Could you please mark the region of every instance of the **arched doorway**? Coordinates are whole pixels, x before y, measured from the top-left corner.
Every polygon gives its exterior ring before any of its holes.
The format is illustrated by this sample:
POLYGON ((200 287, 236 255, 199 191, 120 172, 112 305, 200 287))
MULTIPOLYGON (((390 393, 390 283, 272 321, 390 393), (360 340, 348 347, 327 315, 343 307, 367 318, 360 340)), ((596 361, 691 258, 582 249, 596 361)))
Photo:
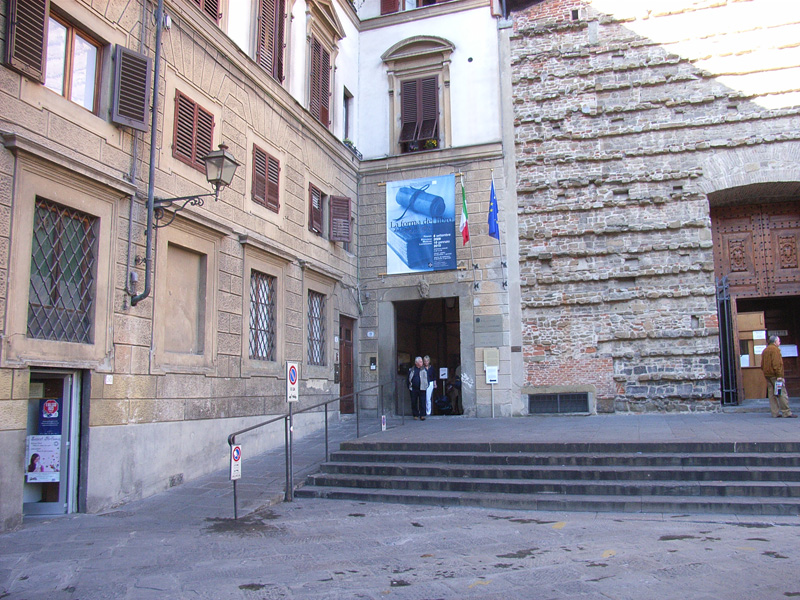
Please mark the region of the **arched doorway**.
POLYGON ((800 363, 797 355, 800 344, 800 199, 800 186, 792 186, 795 192, 789 197, 777 192, 787 192, 787 184, 761 185, 718 192, 709 196, 714 246, 715 273, 718 279, 726 278, 730 300, 730 323, 720 323, 721 331, 730 330, 733 359, 726 365, 724 360, 722 369, 735 369, 739 401, 766 397, 766 383, 760 369, 760 355, 770 334, 781 336, 787 389, 790 396, 800 396, 800 363))

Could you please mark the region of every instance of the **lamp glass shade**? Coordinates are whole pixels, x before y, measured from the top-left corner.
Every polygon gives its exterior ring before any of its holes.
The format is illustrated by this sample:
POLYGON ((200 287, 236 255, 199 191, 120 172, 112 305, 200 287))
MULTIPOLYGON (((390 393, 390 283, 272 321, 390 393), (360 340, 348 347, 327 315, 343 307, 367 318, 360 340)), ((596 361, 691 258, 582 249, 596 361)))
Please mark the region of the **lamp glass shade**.
POLYGON ((217 187, 224 187, 230 185, 232 181, 239 163, 234 159, 233 155, 228 152, 225 145, 221 144, 219 149, 211 152, 203 159, 206 165, 206 174, 208 182, 217 187))

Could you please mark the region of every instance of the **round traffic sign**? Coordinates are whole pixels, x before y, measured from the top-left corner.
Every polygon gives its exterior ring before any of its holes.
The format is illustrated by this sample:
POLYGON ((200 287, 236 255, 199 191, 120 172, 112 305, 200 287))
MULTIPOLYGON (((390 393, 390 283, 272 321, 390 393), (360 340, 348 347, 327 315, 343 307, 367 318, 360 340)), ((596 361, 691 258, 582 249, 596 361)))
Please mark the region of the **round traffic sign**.
POLYGON ((241 457, 241 451, 240 447, 236 446, 238 447, 234 447, 232 456, 234 461, 239 461, 241 457))
POLYGON ((289 369, 289 382, 292 386, 296 384, 298 379, 298 375, 296 366, 292 365, 289 369))

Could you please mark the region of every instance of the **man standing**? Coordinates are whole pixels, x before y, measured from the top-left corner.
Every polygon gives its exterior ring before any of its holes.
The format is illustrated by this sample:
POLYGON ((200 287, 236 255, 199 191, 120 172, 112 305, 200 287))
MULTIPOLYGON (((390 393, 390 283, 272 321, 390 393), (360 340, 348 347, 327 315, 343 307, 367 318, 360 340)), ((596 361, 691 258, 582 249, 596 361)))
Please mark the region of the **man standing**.
POLYGON ((768 384, 768 395, 772 417, 797 418, 790 410, 788 402, 788 395, 785 388, 784 371, 782 357, 780 350, 780 337, 773 335, 768 338, 768 345, 761 355, 761 367, 768 384), (776 386, 780 387, 776 394, 776 386))
POLYGON ((413 418, 425 421, 425 406, 426 390, 428 386, 428 381, 427 372, 423 365, 423 359, 419 355, 415 360, 415 366, 410 369, 408 378, 409 388, 411 395, 411 401, 413 418))

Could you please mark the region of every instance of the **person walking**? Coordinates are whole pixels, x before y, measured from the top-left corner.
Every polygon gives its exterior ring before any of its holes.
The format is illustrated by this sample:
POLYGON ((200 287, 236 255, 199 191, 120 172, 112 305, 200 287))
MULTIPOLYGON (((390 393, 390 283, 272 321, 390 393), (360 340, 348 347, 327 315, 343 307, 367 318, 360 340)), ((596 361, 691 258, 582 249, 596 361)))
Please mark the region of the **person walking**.
POLYGON ((431 363, 430 355, 425 355, 423 358, 423 365, 427 374, 428 385, 426 389, 426 415, 430 416, 432 412, 432 398, 437 385, 436 379, 437 379, 435 370, 431 363))
POLYGON ((424 367, 422 357, 419 356, 415 358, 415 365, 409 371, 408 381, 411 397, 412 413, 414 419, 425 420, 425 396, 428 385, 427 371, 424 367))
POLYGON ((761 355, 761 365, 762 371, 768 383, 768 395, 772 417, 797 418, 790 410, 788 402, 788 396, 785 386, 783 362, 780 350, 780 336, 773 335, 769 337, 767 346, 761 355))

